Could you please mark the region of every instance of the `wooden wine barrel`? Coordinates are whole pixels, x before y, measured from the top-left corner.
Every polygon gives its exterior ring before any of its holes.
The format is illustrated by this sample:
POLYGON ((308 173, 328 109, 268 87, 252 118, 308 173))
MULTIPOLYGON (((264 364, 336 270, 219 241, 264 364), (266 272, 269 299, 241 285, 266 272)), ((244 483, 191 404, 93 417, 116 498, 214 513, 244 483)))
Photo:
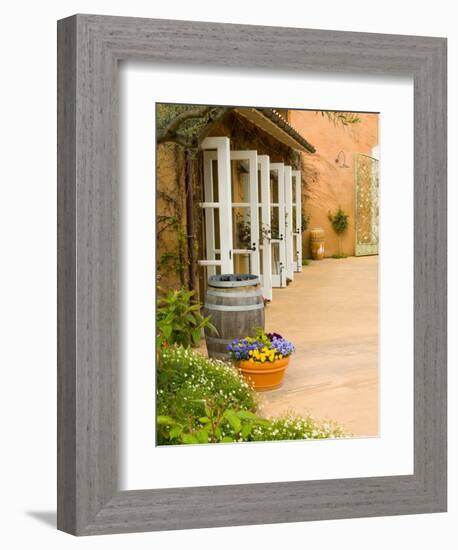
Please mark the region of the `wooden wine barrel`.
POLYGON ((311 229, 310 234, 310 243, 312 258, 315 260, 322 260, 324 256, 324 252, 325 234, 324 230, 319 228, 311 229))
POLYGON ((218 334, 205 329, 206 344, 209 357, 226 360, 230 359, 226 348, 234 339, 249 336, 254 336, 258 327, 264 329, 265 323, 264 304, 259 276, 246 274, 234 274, 232 275, 216 275, 209 277, 207 291, 205 296, 204 311, 204 316, 211 316, 211 323, 217 328, 218 334))

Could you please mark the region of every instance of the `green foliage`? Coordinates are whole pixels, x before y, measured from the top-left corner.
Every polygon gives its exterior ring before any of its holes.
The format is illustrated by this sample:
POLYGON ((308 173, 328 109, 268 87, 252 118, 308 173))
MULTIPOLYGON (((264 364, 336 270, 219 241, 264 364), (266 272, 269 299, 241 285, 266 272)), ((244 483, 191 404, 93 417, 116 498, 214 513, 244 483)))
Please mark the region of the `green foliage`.
POLYGON ((157 376, 157 431, 159 444, 186 443, 195 442, 191 437, 204 440, 206 435, 202 431, 207 432, 209 442, 221 441, 226 437, 234 438, 238 431, 238 421, 240 421, 240 432, 245 424, 254 422, 254 416, 257 406, 257 396, 250 386, 235 368, 224 362, 205 358, 197 352, 180 347, 161 348, 157 376))
POLYGON ((313 418, 288 415, 274 419, 261 418, 257 413, 258 403, 256 394, 238 371, 226 363, 220 361, 208 359, 196 352, 182 347, 161 348, 157 380, 157 444, 165 445, 215 443, 304 439, 315 439, 341 437, 345 435, 343 429, 334 422, 317 422, 313 418))
POLYGON ((236 228, 237 244, 242 248, 251 248, 251 224, 249 219, 245 220, 243 215, 236 211, 236 228))
POLYGON ((279 223, 279 218, 274 216, 271 220, 270 231, 270 238, 273 239, 279 239, 280 234, 279 223))
MULTIPOLYGON (((177 214, 170 216, 157 216, 157 232, 158 238, 165 230, 171 230, 176 237, 176 246, 174 250, 163 252, 158 259, 158 272, 162 274, 172 272, 178 275, 181 284, 184 285, 185 281, 185 270, 189 262, 187 254, 187 236, 177 214)), ((171 199, 170 201, 172 204, 176 202, 171 199)), ((175 208, 178 206, 175 203, 175 208)))
POLYGON ((183 114, 195 108, 195 105, 184 104, 162 103, 156 103, 156 123, 158 130, 162 130, 168 127, 178 116, 183 114))
POLYGON ((310 264, 310 260, 308 259, 304 259, 303 257, 302 262, 302 266, 308 266, 310 264))
POLYGON ((361 122, 361 120, 357 114, 353 112, 327 111, 318 111, 322 117, 326 117, 334 126, 342 125, 341 126, 345 127, 356 124, 361 122))
POLYGON ((216 333, 216 329, 210 322, 210 317, 203 317, 200 313, 201 304, 192 301, 195 291, 182 290, 169 291, 164 298, 158 299, 157 318, 157 326, 160 343, 165 343, 171 345, 176 344, 188 347, 199 343, 202 329, 207 328, 216 333))
POLYGON ((260 342, 265 346, 267 347, 271 345, 271 340, 268 335, 262 327, 256 327, 255 330, 255 339, 260 342))
POLYGON ((328 218, 332 225, 335 232, 340 235, 346 231, 348 227, 349 223, 349 216, 340 206, 334 215, 330 211, 328 214, 328 218))
POLYGON ((206 105, 178 104, 166 103, 157 103, 156 115, 157 143, 174 142, 186 148, 195 148, 198 146, 199 138, 211 122, 224 114, 228 108, 206 105))
POLYGON ((307 417, 302 417, 295 415, 284 415, 282 417, 271 419, 266 423, 254 426, 249 437, 249 441, 262 441, 310 439, 340 438, 345 436, 343 428, 334 421, 318 421, 309 416, 307 417))
POLYGON ((301 228, 303 232, 307 230, 309 226, 311 218, 311 215, 304 212, 302 212, 301 217, 301 228))
POLYGON ((262 419, 250 411, 244 410, 225 409, 224 407, 215 407, 210 401, 203 401, 205 415, 198 418, 196 422, 181 423, 167 416, 158 416, 157 425, 163 427, 161 434, 162 439, 172 444, 227 443, 246 440, 254 430, 261 429, 269 424, 266 420, 262 419))

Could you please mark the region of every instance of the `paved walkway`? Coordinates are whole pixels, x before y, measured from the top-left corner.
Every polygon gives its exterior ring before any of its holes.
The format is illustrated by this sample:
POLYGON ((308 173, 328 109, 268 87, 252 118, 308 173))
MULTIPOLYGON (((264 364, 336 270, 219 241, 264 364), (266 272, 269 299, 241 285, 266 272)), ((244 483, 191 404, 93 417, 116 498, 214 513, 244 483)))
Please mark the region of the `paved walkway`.
POLYGON ((284 384, 280 389, 260 394, 264 400, 263 415, 274 416, 287 411, 303 414, 309 413, 318 418, 333 418, 343 424, 347 431, 357 436, 378 436, 378 257, 357 257, 312 262, 303 268, 302 273, 295 274, 294 282, 285 289, 274 289, 273 300, 266 310, 266 331, 277 331, 293 342, 296 348, 285 376, 284 384))

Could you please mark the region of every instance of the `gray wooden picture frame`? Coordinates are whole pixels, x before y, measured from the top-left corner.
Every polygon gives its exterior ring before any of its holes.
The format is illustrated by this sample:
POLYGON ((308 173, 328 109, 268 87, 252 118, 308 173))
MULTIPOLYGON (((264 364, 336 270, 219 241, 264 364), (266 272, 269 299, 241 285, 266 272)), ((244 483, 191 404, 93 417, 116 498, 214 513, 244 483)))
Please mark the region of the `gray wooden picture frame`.
POLYGON ((82 535, 287 522, 371 516, 446 512, 446 165, 446 39, 439 38, 116 17, 77 15, 58 21, 58 529, 77 535, 82 535), (414 85, 414 475, 221 486, 123 491, 118 490, 119 249, 118 68, 119 60, 144 60, 165 63, 280 69, 292 71, 363 72, 386 75, 412 75, 414 85))

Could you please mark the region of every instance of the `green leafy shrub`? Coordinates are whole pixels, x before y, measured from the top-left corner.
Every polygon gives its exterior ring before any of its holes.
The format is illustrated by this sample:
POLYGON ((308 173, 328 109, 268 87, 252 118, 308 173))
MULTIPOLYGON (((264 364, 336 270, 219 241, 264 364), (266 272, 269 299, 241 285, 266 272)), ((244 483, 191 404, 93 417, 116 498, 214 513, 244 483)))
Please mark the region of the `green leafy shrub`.
POLYGON ((199 344, 201 332, 204 327, 208 328, 215 333, 216 329, 210 322, 210 317, 203 317, 200 313, 201 305, 192 301, 195 291, 182 290, 169 291, 166 296, 158 300, 157 317, 157 327, 159 344, 165 343, 170 345, 177 344, 186 347, 199 344))
POLYGON ((259 403, 256 394, 236 369, 224 362, 205 358, 197 352, 181 347, 171 347, 160 350, 161 358, 158 369, 156 406, 157 414, 157 444, 162 445, 286 440, 333 438, 345 436, 344 431, 338 424, 331 422, 318 422, 309 417, 301 417, 289 415, 274 419, 261 418, 257 412, 259 403))
POLYGON ((349 216, 340 206, 334 215, 330 211, 328 214, 328 218, 330 221, 335 232, 339 235, 343 233, 347 230, 349 224, 348 220, 349 216))
POLYGON ((269 424, 267 420, 262 419, 250 411, 242 410, 226 409, 223 407, 215 407, 207 401, 204 401, 205 412, 205 416, 198 418, 197 422, 191 423, 179 422, 170 417, 164 416, 159 416, 157 422, 159 426, 164 426, 165 428, 162 432, 163 439, 168 439, 171 444, 228 443, 245 441, 249 440, 250 435, 255 429, 263 427, 269 424))
POLYGON ((221 361, 208 359, 193 351, 182 347, 173 347, 160 350, 161 359, 158 364, 156 409, 158 417, 158 440, 159 444, 171 443, 170 430, 178 425, 183 426, 182 433, 192 434, 204 427, 203 418, 211 419, 214 425, 226 421, 230 426, 230 420, 225 412, 229 410, 255 412, 257 407, 257 397, 255 393, 239 372, 230 365, 221 361), (165 422, 159 417, 167 417, 173 420, 173 424, 165 422))
POLYGON ((342 253, 342 245, 341 241, 343 233, 345 233, 348 228, 349 224, 349 216, 340 206, 334 215, 330 211, 328 214, 328 218, 331 223, 334 230, 337 233, 339 250, 337 256, 344 257, 342 253))

